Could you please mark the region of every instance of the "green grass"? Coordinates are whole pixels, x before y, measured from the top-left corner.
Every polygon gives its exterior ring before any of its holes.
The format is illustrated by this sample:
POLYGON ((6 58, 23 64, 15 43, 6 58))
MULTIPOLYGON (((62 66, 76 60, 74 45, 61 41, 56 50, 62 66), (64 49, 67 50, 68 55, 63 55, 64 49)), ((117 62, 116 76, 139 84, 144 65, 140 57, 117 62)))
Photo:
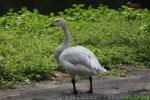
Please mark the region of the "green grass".
POLYGON ((66 10, 57 14, 50 13, 50 16, 41 15, 35 10, 31 12, 24 8, 20 11, 16 12, 10 11, 7 14, 0 17, 0 70, 0 88, 12 88, 16 86, 21 83, 27 83, 32 80, 45 80, 53 78, 53 71, 63 69, 55 61, 53 55, 53 50, 59 45, 63 42, 64 36, 63 31, 56 27, 54 28, 46 28, 47 24, 48 24, 58 17, 62 17, 66 19, 72 36, 72 46, 79 45, 85 46, 91 50, 95 54, 102 65, 110 71, 110 75, 117 75, 124 76, 126 72, 125 70, 118 67, 119 64, 136 65, 134 66, 142 65, 146 66, 150 66, 150 17, 150 11, 146 10, 147 9, 139 10, 129 9, 125 7, 118 10, 113 10, 106 7, 99 7, 96 9, 89 7, 87 10, 82 8, 82 5, 74 5, 74 7, 66 10))
POLYGON ((131 95, 126 97, 122 100, 150 100, 150 95, 131 95))

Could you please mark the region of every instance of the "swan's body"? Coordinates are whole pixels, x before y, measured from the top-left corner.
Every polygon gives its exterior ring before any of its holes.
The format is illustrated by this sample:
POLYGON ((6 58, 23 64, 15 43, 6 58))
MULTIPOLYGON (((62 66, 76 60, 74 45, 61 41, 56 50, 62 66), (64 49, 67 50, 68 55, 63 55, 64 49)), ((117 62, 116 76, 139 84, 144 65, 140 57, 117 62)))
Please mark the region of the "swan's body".
POLYGON ((93 92, 92 85, 92 77, 90 76, 97 74, 99 72, 106 72, 106 68, 105 70, 100 64, 96 57, 91 51, 84 47, 80 46, 70 47, 70 34, 68 29, 65 23, 65 20, 61 18, 59 18, 55 20, 55 24, 63 29, 65 34, 65 40, 64 44, 55 49, 54 55, 56 59, 65 69, 65 70, 69 72, 72 78, 73 87, 74 91, 74 93, 78 93, 77 92, 75 85, 75 75, 79 75, 87 77, 89 77, 90 83, 90 91, 88 92, 92 93, 93 92))
POLYGON ((64 51, 60 54, 59 58, 60 62, 63 66, 72 76, 76 75, 85 76, 91 76, 96 74, 100 71, 106 71, 104 70, 106 69, 102 68, 97 59, 93 53, 87 49, 81 46, 74 46, 76 47, 71 47, 64 49, 64 51))

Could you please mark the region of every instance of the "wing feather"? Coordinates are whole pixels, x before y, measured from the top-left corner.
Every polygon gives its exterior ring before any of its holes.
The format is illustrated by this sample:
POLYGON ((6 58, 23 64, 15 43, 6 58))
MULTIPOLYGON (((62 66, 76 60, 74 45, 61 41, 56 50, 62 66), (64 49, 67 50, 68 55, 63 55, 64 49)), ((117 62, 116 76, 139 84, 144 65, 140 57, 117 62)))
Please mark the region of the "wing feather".
POLYGON ((65 49, 62 53, 59 58, 63 65, 63 61, 68 61, 66 62, 70 63, 75 67, 79 66, 83 67, 87 67, 91 72, 96 74, 97 72, 101 71, 106 72, 106 70, 102 67, 94 54, 89 50, 81 46, 75 46, 77 47, 72 47, 65 49))

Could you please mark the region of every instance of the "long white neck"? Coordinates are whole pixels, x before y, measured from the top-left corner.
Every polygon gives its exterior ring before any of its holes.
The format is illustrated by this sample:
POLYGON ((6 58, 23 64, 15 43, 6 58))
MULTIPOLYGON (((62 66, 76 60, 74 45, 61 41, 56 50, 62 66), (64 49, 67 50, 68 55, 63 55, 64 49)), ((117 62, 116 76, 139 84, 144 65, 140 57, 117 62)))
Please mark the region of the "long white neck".
POLYGON ((66 25, 63 29, 65 34, 64 45, 65 48, 70 47, 70 33, 66 25))
POLYGON ((70 47, 70 33, 66 25, 65 24, 62 28, 64 31, 65 35, 64 44, 55 49, 55 54, 54 55, 57 61, 59 62, 59 57, 60 55, 63 51, 65 49, 69 47, 70 47))

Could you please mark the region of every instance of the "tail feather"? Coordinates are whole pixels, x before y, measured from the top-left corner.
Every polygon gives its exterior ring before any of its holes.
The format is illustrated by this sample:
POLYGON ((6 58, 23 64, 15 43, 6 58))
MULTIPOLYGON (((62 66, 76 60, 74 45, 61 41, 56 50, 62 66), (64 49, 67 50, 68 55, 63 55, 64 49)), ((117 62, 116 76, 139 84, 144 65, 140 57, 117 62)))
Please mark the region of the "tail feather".
POLYGON ((99 72, 100 72, 104 73, 108 71, 102 66, 101 65, 97 59, 91 59, 91 67, 93 71, 95 74, 99 72))

